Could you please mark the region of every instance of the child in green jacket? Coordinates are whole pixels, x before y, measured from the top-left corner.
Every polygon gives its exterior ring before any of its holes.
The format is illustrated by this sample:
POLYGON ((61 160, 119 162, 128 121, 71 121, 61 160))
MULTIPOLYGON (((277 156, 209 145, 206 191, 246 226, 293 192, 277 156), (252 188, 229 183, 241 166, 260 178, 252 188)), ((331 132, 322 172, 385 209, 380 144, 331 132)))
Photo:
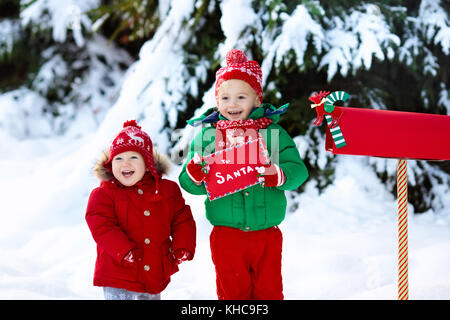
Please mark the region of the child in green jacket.
POLYGON ((216 271, 217 294, 219 299, 283 299, 281 268, 282 234, 278 227, 285 217, 286 209, 286 199, 284 191, 298 188, 308 178, 308 172, 293 141, 286 131, 277 123, 281 114, 286 111, 287 105, 278 108, 266 103, 262 104, 262 74, 259 64, 255 61, 249 61, 241 50, 231 50, 226 57, 227 65, 217 70, 215 89, 217 109, 210 109, 200 118, 188 121, 193 125, 204 125, 201 132, 193 139, 187 161, 179 177, 180 184, 188 192, 199 195, 207 193, 203 182, 208 173, 207 166, 199 159, 194 160, 194 155, 206 156, 217 151, 254 138, 255 132, 264 138, 269 153, 271 162, 260 175, 260 184, 212 201, 205 199, 206 217, 214 227, 210 237, 211 252, 216 271))

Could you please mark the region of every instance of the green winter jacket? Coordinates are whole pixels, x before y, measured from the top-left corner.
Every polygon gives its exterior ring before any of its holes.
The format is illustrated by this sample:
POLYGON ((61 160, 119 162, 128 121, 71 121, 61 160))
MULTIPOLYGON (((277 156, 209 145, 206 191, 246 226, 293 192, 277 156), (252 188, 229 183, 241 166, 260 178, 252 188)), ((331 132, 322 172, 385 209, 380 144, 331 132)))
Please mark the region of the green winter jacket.
MULTIPOLYGON (((285 217, 286 207, 286 198, 283 190, 294 190, 307 180, 308 174, 306 167, 301 159, 298 151, 294 142, 287 132, 277 123, 281 114, 286 111, 287 105, 278 108, 266 103, 252 111, 249 118, 256 119, 264 116, 274 121, 265 129, 261 129, 260 132, 266 143, 272 163, 278 164, 285 174, 286 181, 281 187, 263 187, 259 184, 227 196, 210 201, 207 196, 205 202, 206 216, 212 225, 219 226, 227 226, 249 231, 266 229, 281 223, 285 217)), ((205 156, 215 152, 215 127, 209 125, 203 127, 200 133, 194 138, 185 164, 179 176, 180 185, 188 192, 197 195, 207 194, 204 184, 198 186, 191 180, 186 172, 186 165, 196 153, 205 156)), ((211 108, 197 119, 187 121, 193 125, 209 123, 225 119, 211 108)))

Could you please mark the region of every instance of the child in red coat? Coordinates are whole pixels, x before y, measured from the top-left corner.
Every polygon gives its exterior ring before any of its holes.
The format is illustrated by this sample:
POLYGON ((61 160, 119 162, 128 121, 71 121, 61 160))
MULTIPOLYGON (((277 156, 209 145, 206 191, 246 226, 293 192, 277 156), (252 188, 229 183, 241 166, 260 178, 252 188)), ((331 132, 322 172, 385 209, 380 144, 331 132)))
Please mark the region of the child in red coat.
POLYGON ((97 163, 93 171, 102 183, 91 192, 86 211, 86 221, 97 244, 97 257, 94 275, 94 285, 104 287, 105 299, 160 299, 160 292, 164 290, 170 281, 170 276, 178 271, 178 264, 186 260, 190 260, 194 257, 196 242, 196 227, 189 207, 185 203, 177 183, 160 177, 168 168, 168 161, 154 151, 150 137, 133 121, 124 122, 124 128, 113 141, 108 152, 97 163))

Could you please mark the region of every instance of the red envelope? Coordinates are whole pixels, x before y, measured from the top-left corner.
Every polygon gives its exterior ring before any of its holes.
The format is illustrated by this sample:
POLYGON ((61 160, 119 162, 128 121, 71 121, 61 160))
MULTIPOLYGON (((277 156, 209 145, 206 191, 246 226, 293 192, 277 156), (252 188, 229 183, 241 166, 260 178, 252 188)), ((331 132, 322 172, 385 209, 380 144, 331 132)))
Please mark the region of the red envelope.
POLYGON ((205 162, 209 165, 209 173, 204 181, 208 197, 211 201, 219 198, 239 191, 250 187, 259 183, 256 168, 265 165, 270 164, 270 159, 263 137, 258 138, 242 144, 239 144, 231 148, 224 149, 204 158, 205 162))

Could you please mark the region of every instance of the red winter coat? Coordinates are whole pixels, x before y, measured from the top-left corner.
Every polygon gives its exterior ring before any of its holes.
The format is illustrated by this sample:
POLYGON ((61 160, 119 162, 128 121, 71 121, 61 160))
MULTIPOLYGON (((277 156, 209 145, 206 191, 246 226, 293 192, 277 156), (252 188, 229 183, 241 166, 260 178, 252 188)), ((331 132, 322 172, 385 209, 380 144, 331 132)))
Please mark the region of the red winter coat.
MULTIPOLYGON (((149 201, 155 190, 155 182, 152 176, 147 173, 141 181, 132 187, 123 187, 107 170, 103 168, 102 163, 108 159, 105 154, 98 162, 93 171, 102 183, 91 192, 86 213, 86 221, 97 244, 97 257, 94 275, 94 285, 121 288, 139 292, 160 293, 170 283, 170 276, 179 270, 174 262, 171 252, 179 248, 186 249, 194 255, 196 243, 196 227, 191 213, 190 206, 186 205, 179 188, 175 182, 161 178, 159 185, 159 195, 163 198, 158 201, 149 201), (136 261, 131 264, 126 262, 122 259, 131 249, 135 249, 136 261)), ((167 162, 160 155, 154 154, 155 164, 160 174, 165 173, 168 167, 167 162)))

